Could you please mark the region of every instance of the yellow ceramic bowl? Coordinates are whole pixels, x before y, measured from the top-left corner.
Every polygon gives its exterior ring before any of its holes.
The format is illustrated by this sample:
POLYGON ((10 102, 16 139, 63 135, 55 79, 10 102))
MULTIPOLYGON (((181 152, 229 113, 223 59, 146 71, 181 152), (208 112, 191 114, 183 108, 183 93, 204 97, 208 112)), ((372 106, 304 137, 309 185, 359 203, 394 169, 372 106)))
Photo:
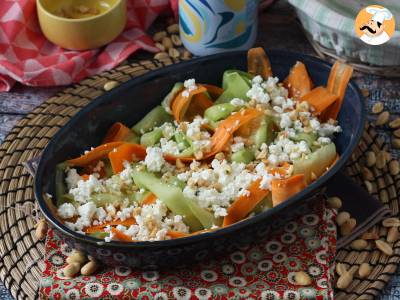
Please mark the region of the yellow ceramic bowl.
POLYGON ((86 50, 100 47, 110 42, 118 36, 124 29, 126 22, 126 0, 37 0, 37 9, 39 21, 42 31, 48 40, 64 48, 74 50, 86 50))

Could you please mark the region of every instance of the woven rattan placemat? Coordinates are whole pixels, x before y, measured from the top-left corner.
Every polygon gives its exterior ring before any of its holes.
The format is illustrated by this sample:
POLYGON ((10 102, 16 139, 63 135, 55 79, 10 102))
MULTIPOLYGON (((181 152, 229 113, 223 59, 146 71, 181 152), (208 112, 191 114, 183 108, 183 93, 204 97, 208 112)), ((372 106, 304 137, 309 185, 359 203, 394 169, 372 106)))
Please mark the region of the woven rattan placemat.
MULTIPOLYGON (((36 299, 41 270, 43 266, 44 243, 36 241, 34 235, 34 226, 38 217, 35 207, 35 201, 33 191, 33 180, 22 164, 26 161, 39 155, 51 138, 71 117, 92 100, 105 92, 103 87, 106 82, 113 80, 121 83, 155 69, 178 61, 166 60, 160 61, 143 61, 122 66, 115 69, 87 79, 66 89, 42 104, 20 121, 6 138, 0 149, 0 278, 16 299, 36 299)), ((373 267, 373 271, 369 277, 362 280, 357 279, 344 291, 337 291, 336 299, 373 299, 379 294, 396 270, 400 259, 400 244, 398 240, 394 245, 394 254, 390 257, 383 255, 380 251, 373 249, 358 251, 351 250, 347 248, 340 250, 337 254, 337 260, 350 265, 358 264, 368 260, 373 267)), ((386 167, 381 170, 372 167, 375 177, 373 194, 387 204, 392 211, 393 215, 398 215, 399 209, 400 176, 391 176, 386 167)), ((364 154, 367 149, 376 150, 386 148, 371 126, 367 127, 360 144, 348 164, 346 172, 362 184, 361 169, 364 165, 364 154)), ((379 226, 375 226, 374 230, 384 237, 386 233, 386 228, 379 226)))

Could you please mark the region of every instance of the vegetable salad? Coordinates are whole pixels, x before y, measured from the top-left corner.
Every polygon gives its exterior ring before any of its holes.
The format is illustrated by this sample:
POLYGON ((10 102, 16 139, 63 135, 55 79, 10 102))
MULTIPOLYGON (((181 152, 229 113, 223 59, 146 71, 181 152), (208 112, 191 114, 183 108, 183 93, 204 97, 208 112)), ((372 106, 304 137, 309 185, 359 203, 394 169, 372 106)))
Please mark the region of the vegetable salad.
POLYGON ((303 189, 322 175, 334 164, 338 157, 333 139, 341 129, 336 120, 352 70, 349 66, 338 62, 333 66, 326 86, 314 87, 304 64, 298 61, 292 68, 287 78, 282 83, 273 75, 269 60, 262 48, 255 48, 248 51, 248 71, 226 70, 223 75, 221 87, 198 82, 193 78, 175 84, 160 104, 153 109, 131 128, 121 123, 114 124, 106 134, 101 145, 87 151, 79 157, 60 163, 56 171, 56 190, 54 210, 61 221, 72 230, 109 242, 113 240, 131 242, 173 239, 215 230, 235 223, 278 205, 303 189))

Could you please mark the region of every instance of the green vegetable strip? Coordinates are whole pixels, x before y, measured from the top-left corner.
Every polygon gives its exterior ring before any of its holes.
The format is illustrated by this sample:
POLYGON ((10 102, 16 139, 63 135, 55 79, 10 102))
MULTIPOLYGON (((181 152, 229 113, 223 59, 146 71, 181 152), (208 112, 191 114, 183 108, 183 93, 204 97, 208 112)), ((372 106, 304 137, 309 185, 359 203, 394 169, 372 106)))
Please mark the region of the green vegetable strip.
POLYGON ((153 174, 149 172, 145 171, 140 171, 135 169, 133 173, 133 179, 138 186, 143 186, 149 190, 157 196, 157 198, 164 202, 167 207, 175 214, 183 216, 186 224, 189 226, 192 231, 195 231, 203 229, 202 223, 196 217, 190 208, 187 201, 182 192, 179 188, 170 184, 163 182, 153 174))
POLYGON ((67 167, 67 163, 61 163, 56 166, 55 175, 55 186, 56 206, 58 207, 64 203, 69 202, 65 195, 68 192, 65 183, 65 172, 67 167))
POLYGON ((229 103, 223 103, 221 104, 217 104, 210 107, 204 112, 204 116, 209 120, 215 122, 220 121, 218 120, 226 119, 231 113, 240 109, 240 107, 235 106, 229 103))
POLYGON ((105 207, 109 205, 110 204, 116 205, 118 204, 122 204, 123 201, 125 197, 118 195, 107 193, 102 193, 98 194, 92 195, 91 200, 95 203, 97 207, 101 207, 99 206, 105 207))
POLYGON ((256 149, 259 149, 262 144, 264 143, 268 145, 273 141, 275 137, 274 130, 274 122, 272 117, 266 117, 261 123, 259 128, 257 130, 254 135, 249 138, 253 140, 256 149))
POLYGON ((171 115, 167 113, 163 107, 161 106, 157 106, 151 110, 145 117, 134 126, 133 125, 132 130, 136 133, 140 135, 147 132, 151 131, 154 127, 156 127, 160 126, 165 123, 170 122, 173 120, 171 115))
POLYGON ((249 149, 242 149, 231 155, 231 160, 235 162, 248 164, 249 163, 254 160, 255 157, 253 151, 252 151, 249 149))
POLYGON ((165 110, 168 113, 170 110, 171 105, 172 101, 176 96, 184 87, 183 83, 181 82, 176 82, 171 91, 166 95, 162 102, 162 106, 165 110))
POLYGON ((247 76, 243 75, 243 72, 237 71, 225 71, 223 78, 223 85, 224 93, 217 99, 216 104, 224 103, 228 102, 234 98, 239 98, 245 100, 249 100, 246 94, 251 87, 251 83, 247 76))
POLYGON ((217 220, 214 218, 213 214, 200 207, 197 203, 190 199, 185 199, 191 211, 197 218, 201 223, 205 229, 208 229, 217 224, 217 220))
POLYGON ((146 147, 151 146, 153 146, 158 143, 163 136, 163 132, 161 128, 157 128, 152 131, 146 133, 141 136, 140 140, 140 144, 146 146, 146 147))

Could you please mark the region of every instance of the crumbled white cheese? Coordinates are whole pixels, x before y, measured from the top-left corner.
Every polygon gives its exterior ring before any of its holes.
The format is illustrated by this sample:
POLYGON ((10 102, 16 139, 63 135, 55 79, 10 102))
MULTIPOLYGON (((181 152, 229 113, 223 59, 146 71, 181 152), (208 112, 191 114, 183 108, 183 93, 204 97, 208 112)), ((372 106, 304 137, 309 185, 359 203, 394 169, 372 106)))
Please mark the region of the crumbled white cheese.
POLYGON ((323 144, 327 144, 331 143, 331 139, 327 137, 319 137, 317 140, 318 143, 323 144))
POLYGON ((148 147, 146 150, 146 155, 145 160, 144 162, 148 170, 152 172, 160 172, 165 162, 163 155, 162 149, 158 147, 148 147))
POLYGON ((160 146, 163 153, 165 153, 173 155, 179 155, 180 151, 180 148, 178 144, 173 140, 169 140, 166 138, 161 138, 160 141, 160 146))
POLYGON ((311 151, 308 145, 305 141, 301 141, 297 143, 285 137, 279 136, 274 142, 269 145, 269 151, 270 155, 268 157, 269 162, 273 165, 275 165, 281 162, 291 162, 295 159, 299 158, 303 154, 307 154, 311 152, 311 151))
POLYGON ((198 88, 197 87, 195 83, 195 79, 187 79, 189 80, 185 80, 184 83, 185 90, 182 92, 182 96, 187 98, 188 96, 189 98, 189 93, 194 90, 198 88))
POLYGON ((68 170, 67 175, 65 180, 66 180, 67 185, 68 189, 75 188, 80 180, 82 180, 81 176, 78 174, 76 169, 72 168, 68 170))
POLYGON ((155 203, 148 205, 144 205, 141 209, 139 214, 135 215, 136 224, 132 225, 128 228, 124 226, 118 226, 117 229, 129 236, 134 240, 147 241, 152 241, 169 239, 167 233, 169 230, 173 230, 185 233, 189 233, 189 228, 184 224, 182 216, 178 215, 172 216, 168 216, 168 210, 165 204, 161 201, 157 199, 155 203))
POLYGON ((76 214, 76 210, 72 203, 63 203, 60 207, 59 205, 57 212, 60 217, 64 219, 68 219, 74 217, 76 214))
POLYGON ((89 179, 85 181, 83 180, 78 181, 77 186, 77 187, 70 189, 69 193, 73 196, 75 201, 84 203, 90 200, 92 194, 95 193, 99 193, 106 192, 106 188, 102 185, 102 181, 98 179, 98 175, 96 174, 90 174, 89 179))
POLYGON ((341 127, 337 125, 333 125, 328 123, 323 123, 325 124, 321 124, 321 126, 319 130, 318 129, 318 134, 323 137, 327 137, 331 136, 335 133, 341 132, 342 131, 341 127))
POLYGON ((238 98, 235 98, 231 100, 230 103, 235 106, 238 107, 243 106, 247 103, 243 100, 238 98))

